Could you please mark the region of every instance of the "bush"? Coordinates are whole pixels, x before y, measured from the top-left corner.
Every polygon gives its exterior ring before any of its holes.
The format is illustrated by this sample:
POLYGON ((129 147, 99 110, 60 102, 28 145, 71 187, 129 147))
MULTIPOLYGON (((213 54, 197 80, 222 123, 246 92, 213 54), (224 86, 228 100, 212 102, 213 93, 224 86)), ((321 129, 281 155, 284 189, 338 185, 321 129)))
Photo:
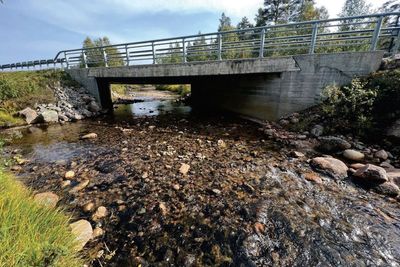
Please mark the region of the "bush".
POLYGON ((190 85, 156 85, 156 89, 159 90, 164 90, 173 92, 179 94, 180 96, 184 96, 190 93, 191 92, 190 85))
POLYGON ((338 126, 343 126, 359 133, 364 133, 370 130, 382 130, 392 123, 400 114, 400 83, 400 70, 393 70, 391 71, 380 71, 362 79, 358 78, 354 79, 349 86, 338 87, 336 86, 329 86, 323 92, 323 96, 325 100, 322 105, 323 112, 330 117, 336 117, 339 121, 338 126))

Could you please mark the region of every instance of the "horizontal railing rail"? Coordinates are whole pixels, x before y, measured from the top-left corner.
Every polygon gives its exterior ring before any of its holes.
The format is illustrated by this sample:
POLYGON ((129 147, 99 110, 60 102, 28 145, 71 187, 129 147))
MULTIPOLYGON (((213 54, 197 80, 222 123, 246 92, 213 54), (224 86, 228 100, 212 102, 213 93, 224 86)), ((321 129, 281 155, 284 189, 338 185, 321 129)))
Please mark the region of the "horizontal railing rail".
POLYGON ((274 25, 244 29, 176 37, 87 48, 72 49, 59 51, 54 59, 38 60, 0 65, 0 70, 31 70, 49 68, 81 68, 126 66, 142 64, 164 64, 249 58, 259 58, 303 54, 385 50, 391 54, 398 53, 400 45, 400 12, 321 20, 307 21, 295 23, 274 25))

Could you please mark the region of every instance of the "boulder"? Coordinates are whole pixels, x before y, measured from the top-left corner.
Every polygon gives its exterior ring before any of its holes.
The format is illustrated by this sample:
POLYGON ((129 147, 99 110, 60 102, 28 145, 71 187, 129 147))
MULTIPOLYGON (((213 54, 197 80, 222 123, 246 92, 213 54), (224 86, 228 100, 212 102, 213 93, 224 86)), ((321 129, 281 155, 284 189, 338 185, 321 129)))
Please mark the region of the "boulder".
POLYGON ((325 172, 334 177, 343 178, 347 177, 347 175, 348 167, 341 161, 337 159, 328 157, 317 157, 313 159, 312 158, 311 165, 315 168, 323 172, 325 172))
POLYGON ((399 187, 395 184, 391 182, 386 182, 381 184, 380 184, 373 188, 373 190, 380 194, 387 195, 385 196, 395 197, 399 195, 400 191, 399 187))
POLYGON ((358 169, 353 175, 356 177, 361 179, 367 182, 371 182, 382 183, 389 181, 386 171, 381 167, 370 164, 368 164, 363 167, 358 169))
POLYGON ((99 105, 98 106, 97 102, 93 101, 91 101, 88 106, 89 111, 94 112, 95 112, 95 113, 100 111, 101 109, 99 105))
POLYGON ((24 118, 26 122, 26 123, 31 124, 35 122, 36 122, 38 115, 36 111, 28 107, 22 110, 17 113, 24 118))
POLYGON ((58 122, 58 113, 56 111, 52 110, 45 110, 38 116, 38 120, 41 122, 47 123, 58 122))
POLYGON ((384 161, 388 159, 388 153, 384 150, 380 150, 378 151, 373 155, 377 158, 384 161))
POLYGON ((343 152, 343 156, 347 159, 358 162, 363 160, 365 156, 364 154, 358 151, 351 149, 347 149, 343 152))
POLYGON ((327 137, 322 137, 318 140, 320 140, 320 144, 318 147, 319 150, 323 152, 332 153, 338 152, 351 148, 351 144, 344 140, 338 137, 329 136, 327 137))
POLYGON ((39 193, 34 196, 34 200, 38 203, 45 206, 53 208, 56 206, 59 200, 59 197, 55 194, 51 192, 46 192, 42 193, 39 193))
POLYGON ((86 220, 82 220, 84 219, 78 221, 71 224, 70 225, 71 230, 72 234, 76 237, 76 241, 77 243, 76 248, 78 251, 81 250, 92 237, 93 235, 93 230, 91 224, 86 220))
POLYGON ((394 170, 389 170, 387 173, 387 175, 389 179, 389 181, 391 181, 397 185, 400 186, 400 169, 392 169, 394 170))

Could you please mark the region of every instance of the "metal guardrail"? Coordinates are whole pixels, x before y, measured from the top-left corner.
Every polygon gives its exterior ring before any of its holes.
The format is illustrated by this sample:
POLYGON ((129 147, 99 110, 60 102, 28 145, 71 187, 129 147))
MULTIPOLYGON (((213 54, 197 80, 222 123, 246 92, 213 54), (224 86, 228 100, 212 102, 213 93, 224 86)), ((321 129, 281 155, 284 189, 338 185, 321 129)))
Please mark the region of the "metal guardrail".
POLYGON ((143 64, 161 64, 248 58, 258 58, 299 54, 328 53, 351 51, 365 51, 386 50, 392 54, 399 52, 400 42, 400 12, 389 13, 311 21, 219 32, 178 37, 89 48, 84 48, 59 51, 54 59, 30 61, 4 65, 0 65, 0 70, 28 70, 48 68, 79 68, 102 67, 125 66, 143 64))

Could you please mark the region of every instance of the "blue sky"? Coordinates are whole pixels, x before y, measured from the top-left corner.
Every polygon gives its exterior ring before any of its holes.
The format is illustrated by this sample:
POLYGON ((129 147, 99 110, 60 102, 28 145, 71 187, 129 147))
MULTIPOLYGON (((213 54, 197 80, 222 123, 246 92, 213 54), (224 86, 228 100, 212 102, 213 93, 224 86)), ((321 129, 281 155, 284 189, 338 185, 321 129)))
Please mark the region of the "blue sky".
MULTIPOLYGON (((220 14, 224 12, 231 17, 235 25, 242 16, 247 16, 252 20, 258 8, 262 6, 263 0, 131 0, 4 0, 4 4, 0 6, 0 64, 31 60, 53 58, 59 50, 78 48, 86 36, 95 37, 108 36, 113 43, 128 42, 194 34, 199 31, 206 32, 212 32, 216 31, 220 14)), ((339 12, 344 0, 317 0, 318 5, 325 5, 333 18, 339 12)), ((380 5, 386 0, 369 0, 375 7, 380 5)))

